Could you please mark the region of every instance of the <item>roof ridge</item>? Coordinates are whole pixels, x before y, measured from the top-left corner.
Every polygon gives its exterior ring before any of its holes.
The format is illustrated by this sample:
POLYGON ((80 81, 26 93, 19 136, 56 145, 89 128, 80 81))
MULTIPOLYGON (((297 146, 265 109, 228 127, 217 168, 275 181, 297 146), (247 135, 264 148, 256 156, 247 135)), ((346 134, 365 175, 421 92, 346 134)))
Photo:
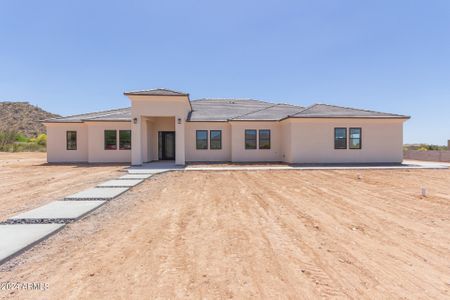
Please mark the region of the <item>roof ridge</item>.
POLYGON ((162 88, 156 88, 140 90, 136 90, 128 91, 124 92, 125 96, 127 94, 139 93, 150 92, 164 91, 173 93, 181 95, 189 95, 188 93, 171 89, 160 87, 162 88))
POLYGON ((191 100, 191 102, 198 101, 210 101, 208 100, 215 101, 221 100, 230 101, 256 101, 265 103, 274 104, 273 102, 269 102, 264 100, 249 98, 201 98, 199 99, 195 99, 191 100))
POLYGON ((280 104, 275 104, 270 106, 257 110, 242 114, 243 115, 239 115, 231 118, 228 120, 231 120, 242 117, 248 115, 255 113, 260 112, 265 110, 279 105, 280 104))
POLYGON ((127 107, 125 108, 111 109, 103 111, 89 112, 91 113, 76 114, 64 116, 53 118, 51 118, 43 120, 44 121, 54 120, 63 119, 74 117, 80 117, 93 114, 106 113, 106 115, 111 114, 111 113, 123 110, 129 109, 132 107, 127 107))
POLYGON ((315 106, 320 105, 316 103, 311 105, 310 106, 304 107, 305 108, 296 113, 292 115, 288 115, 288 117, 290 116, 294 116, 300 114, 302 112, 304 112, 310 109, 315 106))

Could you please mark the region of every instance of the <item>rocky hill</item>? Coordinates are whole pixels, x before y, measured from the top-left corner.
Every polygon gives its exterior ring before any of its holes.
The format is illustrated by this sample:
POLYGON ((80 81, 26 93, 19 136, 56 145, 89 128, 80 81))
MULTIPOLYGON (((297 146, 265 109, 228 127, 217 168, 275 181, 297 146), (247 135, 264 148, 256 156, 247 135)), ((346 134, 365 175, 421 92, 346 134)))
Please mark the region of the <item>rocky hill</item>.
POLYGON ((48 112, 36 106, 32 105, 27 102, 0 102, 0 131, 7 130, 15 130, 22 133, 28 137, 34 137, 41 133, 45 133, 45 126, 39 122, 41 120, 60 116, 48 112))

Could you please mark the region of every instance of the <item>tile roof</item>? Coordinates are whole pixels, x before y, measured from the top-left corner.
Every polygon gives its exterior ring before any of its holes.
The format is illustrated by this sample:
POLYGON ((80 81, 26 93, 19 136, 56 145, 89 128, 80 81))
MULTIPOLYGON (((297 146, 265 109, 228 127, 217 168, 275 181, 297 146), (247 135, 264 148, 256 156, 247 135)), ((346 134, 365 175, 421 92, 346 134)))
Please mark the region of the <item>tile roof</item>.
MULTIPOLYGON (((188 121, 277 121, 288 118, 410 118, 407 116, 378 112, 324 104, 315 104, 306 108, 299 106, 287 104, 276 104, 259 100, 247 99, 200 99, 191 101, 192 110, 188 117, 188 121)), ((90 121, 131 121, 131 108, 122 108, 98 112, 56 118, 44 120, 47 123, 76 123, 90 121)))
POLYGON ((124 95, 142 95, 161 96, 187 96, 190 94, 186 93, 172 90, 164 88, 158 88, 156 89, 145 90, 137 91, 133 91, 125 92, 124 95))
POLYGON ((240 116, 246 114, 264 109, 274 105, 273 103, 265 102, 265 101, 249 99, 200 99, 191 101, 192 111, 189 117, 189 121, 226 121, 240 116))
POLYGON ((295 114, 288 116, 295 118, 409 118, 409 116, 387 113, 380 112, 368 110, 351 108, 325 104, 315 104, 295 114))
POLYGON ((115 109, 97 112, 76 115, 72 115, 64 117, 53 118, 51 119, 43 120, 43 122, 50 123, 78 123, 88 121, 131 121, 131 108, 122 108, 120 109, 115 109))
POLYGON ((284 118, 292 114, 295 114, 304 109, 304 107, 287 104, 275 104, 260 110, 248 113, 231 119, 232 120, 242 120, 240 121, 247 120, 279 120, 284 118))

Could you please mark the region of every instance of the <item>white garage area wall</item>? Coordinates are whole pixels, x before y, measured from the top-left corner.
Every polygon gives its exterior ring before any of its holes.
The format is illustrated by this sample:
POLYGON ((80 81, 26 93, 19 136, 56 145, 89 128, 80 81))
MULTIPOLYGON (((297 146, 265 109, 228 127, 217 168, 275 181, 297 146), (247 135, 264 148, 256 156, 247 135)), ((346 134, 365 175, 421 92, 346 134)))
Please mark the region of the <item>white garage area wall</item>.
POLYGON ((82 123, 45 123, 47 131, 47 160, 49 163, 88 162, 88 132, 86 124, 82 123), (67 131, 77 131, 77 150, 67 150, 66 147, 67 137, 66 135, 67 131))
MULTIPOLYGON (((403 124, 404 120, 400 119, 325 119, 315 118, 308 119, 289 119, 282 122, 287 122, 291 124, 291 133, 290 131, 292 157, 288 162, 297 163, 398 163, 402 162, 403 156, 403 124), (334 149, 334 128, 337 127, 358 127, 362 128, 362 149, 334 149)), ((349 139, 349 133, 347 130, 347 139, 349 139)))
POLYGON ((185 136, 186 148, 186 161, 194 162, 205 161, 209 162, 216 161, 231 161, 231 124, 224 122, 186 122, 185 136), (196 149, 196 130, 208 130, 208 149, 196 149), (222 149, 210 149, 210 130, 222 130, 222 149))
POLYGON ((88 134, 88 162, 93 163, 120 162, 124 162, 128 163, 131 162, 131 150, 119 150, 119 130, 131 130, 131 122, 86 122, 88 134), (115 130, 117 133, 117 150, 104 150, 104 130, 115 130))
POLYGON ((282 157, 283 153, 282 148, 282 136, 281 125, 279 121, 274 122, 244 121, 235 121, 231 122, 231 161, 236 162, 257 162, 268 161, 277 162, 282 161, 282 157), (253 129, 257 130, 262 129, 269 129, 271 132, 271 149, 259 149, 259 132, 257 132, 257 149, 245 149, 245 129, 253 129))

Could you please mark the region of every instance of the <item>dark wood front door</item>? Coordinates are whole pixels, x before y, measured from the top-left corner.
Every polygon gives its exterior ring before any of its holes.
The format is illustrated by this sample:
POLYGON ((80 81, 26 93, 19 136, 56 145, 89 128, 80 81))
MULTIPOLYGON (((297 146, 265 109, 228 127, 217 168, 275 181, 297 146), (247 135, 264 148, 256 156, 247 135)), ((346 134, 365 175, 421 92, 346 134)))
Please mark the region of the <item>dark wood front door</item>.
POLYGON ((175 160, 175 132, 171 131, 163 131, 159 132, 159 160, 175 160))

